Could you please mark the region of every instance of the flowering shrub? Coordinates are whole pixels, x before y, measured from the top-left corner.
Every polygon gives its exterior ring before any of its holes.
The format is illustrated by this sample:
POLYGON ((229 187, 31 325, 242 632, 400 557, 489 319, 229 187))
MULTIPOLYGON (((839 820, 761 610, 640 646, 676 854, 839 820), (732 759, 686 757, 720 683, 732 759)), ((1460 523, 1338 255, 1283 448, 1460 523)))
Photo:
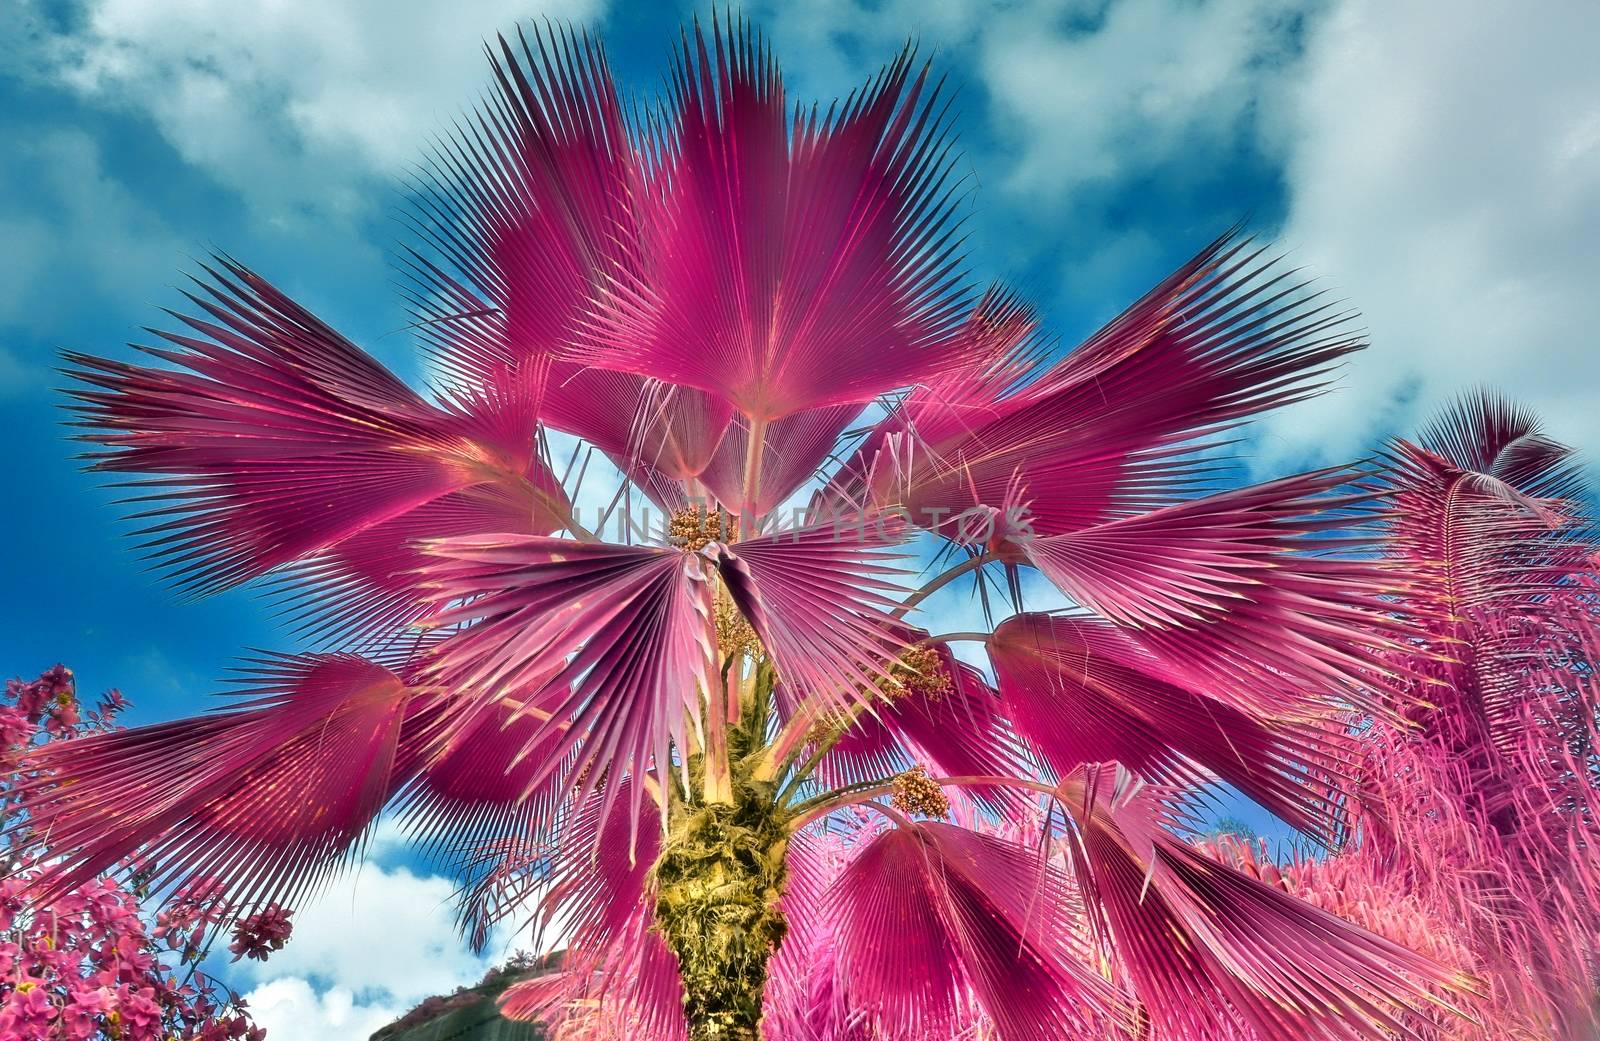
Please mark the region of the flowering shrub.
MULTIPOLYGON (((48 840, 20 855, 29 826, 13 795, 22 776, 18 753, 24 748, 116 729, 115 717, 128 704, 115 689, 86 711, 78 699, 72 673, 59 664, 31 682, 8 681, 0 708, 0 808, 7 824, 0 851, 6 862, 6 876, 0 880, 0 1038, 78 1041, 263 1041, 266 1032, 250 1024, 241 999, 200 970, 209 936, 228 914, 213 887, 195 886, 174 895, 149 923, 141 913, 139 890, 98 878, 36 906, 26 895, 41 873, 37 865, 48 858, 48 840)), ((281 947, 289 932, 288 912, 274 907, 239 920, 233 951, 259 958, 281 947)))
POLYGON ((292 933, 292 924, 289 920, 293 913, 273 903, 263 910, 240 919, 234 929, 233 940, 229 948, 236 961, 243 957, 265 961, 270 953, 282 949, 292 933))

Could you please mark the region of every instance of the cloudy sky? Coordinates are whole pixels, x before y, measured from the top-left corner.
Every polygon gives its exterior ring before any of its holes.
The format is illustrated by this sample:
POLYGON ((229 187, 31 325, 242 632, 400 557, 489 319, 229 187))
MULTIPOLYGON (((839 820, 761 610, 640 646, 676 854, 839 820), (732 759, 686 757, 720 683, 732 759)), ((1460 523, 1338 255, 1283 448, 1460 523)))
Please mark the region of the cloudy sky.
MULTIPOLYGON (((971 3, 952 0, 819 0, 745 7, 772 36, 794 93, 827 99, 850 90, 912 36, 956 85, 971 198, 974 275, 1010 279, 1036 298, 1064 343, 1076 341, 1219 231, 1244 218, 1363 313, 1373 346, 1349 367, 1338 392, 1270 419, 1249 448, 1258 473, 1357 458, 1466 387, 1492 385, 1540 409, 1553 433, 1594 455, 1600 448, 1600 231, 1600 6, 1586 0, 1534 4, 1149 0, 971 3)), ((393 186, 434 130, 470 104, 485 85, 482 38, 534 15, 578 21, 603 33, 620 80, 638 92, 658 89, 670 35, 693 9, 602 0, 287 0, 254 5, 218 0, 8 0, 0 5, 0 386, 12 500, 0 521, 8 551, 0 672, 31 675, 59 658, 74 665, 87 688, 119 685, 137 702, 140 722, 194 711, 241 646, 284 647, 267 614, 247 593, 182 603, 142 571, 119 537, 109 493, 75 472, 60 424, 53 357, 60 346, 115 353, 167 304, 190 258, 220 247, 247 261, 404 373, 418 366, 388 276, 393 186)), ((300 939, 264 969, 234 974, 280 1041, 357 1038, 415 999, 476 977, 485 966, 449 938, 448 885, 381 841, 371 863, 301 915, 300 939)))

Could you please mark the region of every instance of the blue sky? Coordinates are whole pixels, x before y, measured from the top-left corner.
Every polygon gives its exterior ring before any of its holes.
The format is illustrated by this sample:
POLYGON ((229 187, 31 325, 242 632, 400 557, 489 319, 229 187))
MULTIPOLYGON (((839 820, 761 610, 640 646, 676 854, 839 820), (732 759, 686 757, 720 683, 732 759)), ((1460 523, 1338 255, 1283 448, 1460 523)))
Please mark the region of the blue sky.
MULTIPOLYGON (((1600 10, 1584 0, 1543 3, 1535 20, 1506 5, 1242 0, 969 3, 950 0, 823 0, 744 7, 771 34, 794 96, 827 99, 851 89, 912 36, 958 89, 958 124, 969 176, 973 275, 1020 284, 1065 343, 1077 340, 1220 230, 1245 217, 1364 313, 1374 347, 1353 362, 1338 393, 1266 421, 1248 450, 1257 473, 1358 457, 1462 388, 1491 384, 1543 410, 1554 433, 1592 454, 1600 444, 1600 249, 1600 75, 1591 59, 1600 10)), ((76 471, 62 427, 53 357, 60 346, 115 354, 168 304, 189 258, 220 247, 248 262, 403 373, 418 371, 387 265, 394 183, 429 135, 486 86, 480 41, 521 18, 547 14, 599 29, 625 87, 652 92, 661 81, 672 33, 693 8, 602 0, 288 0, 251 10, 222 1, 19 0, 0 9, 0 385, 12 506, 0 515, 6 553, 0 672, 32 675, 58 659, 73 664, 87 689, 122 686, 141 722, 195 711, 242 647, 284 647, 271 619, 247 591, 185 603, 140 568, 104 488, 76 471)), ((243 973, 300 1038, 345 1037, 419 996, 481 971, 481 961, 440 946, 431 974, 387 984, 357 955, 381 935, 387 906, 441 905, 438 885, 380 846, 377 861, 329 900, 345 917, 325 915, 270 973, 243 973)), ((419 943, 446 942, 444 912, 415 924, 419 943)))

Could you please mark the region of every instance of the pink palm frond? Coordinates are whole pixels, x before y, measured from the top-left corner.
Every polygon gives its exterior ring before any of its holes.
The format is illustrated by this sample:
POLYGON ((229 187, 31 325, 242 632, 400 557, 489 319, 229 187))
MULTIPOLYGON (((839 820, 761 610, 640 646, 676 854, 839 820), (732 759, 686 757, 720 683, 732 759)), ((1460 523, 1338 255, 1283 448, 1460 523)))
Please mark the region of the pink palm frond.
POLYGON ((1021 614, 1002 622, 988 643, 1005 712, 1060 777, 1087 763, 1115 761, 1147 780, 1174 786, 1197 786, 1219 778, 1252 798, 1292 826, 1330 842, 1339 833, 1344 814, 1337 800, 1353 775, 1357 751, 1333 726, 1258 716, 1186 684, 1121 629, 1097 619, 1021 614))
POLYGON ((423 574, 428 558, 420 547, 425 540, 491 534, 549 535, 561 528, 562 522, 546 505, 550 498, 565 497, 552 475, 541 467, 525 485, 500 482, 479 484, 449 493, 392 518, 374 524, 307 559, 284 569, 277 580, 280 604, 297 623, 297 632, 313 639, 361 643, 384 638, 406 629, 440 607, 425 587, 423 574))
POLYGON ((1072 955, 1072 929, 1065 879, 1030 848, 949 824, 904 822, 881 833, 845 868, 827 897, 837 921, 837 967, 848 1002, 901 1036, 917 1039, 949 1038, 966 1015, 965 1002, 975 1000, 1007 1041, 1044 1041, 1084 1030, 1099 1017, 1115 1015, 1117 1000, 1109 985, 1072 955))
POLYGON ((524 871, 541 860, 538 852, 558 835, 574 802, 577 754, 561 751, 566 733, 520 711, 522 699, 507 697, 485 703, 471 694, 420 699, 408 713, 400 737, 397 774, 409 779, 391 802, 391 809, 424 854, 444 865, 470 893, 462 903, 460 925, 479 947, 525 886, 524 871))
POLYGON ((1363 830, 1371 836, 1355 869, 1424 905, 1495 984, 1486 1011, 1505 1032, 1578 1039, 1600 1028, 1593 1000, 1594 937, 1600 934, 1600 873, 1590 852, 1600 841, 1600 782, 1594 754, 1600 694, 1593 681, 1595 627, 1594 542, 1578 505, 1587 495, 1570 451, 1546 439, 1531 415, 1493 396, 1479 393, 1448 409, 1418 443, 1397 441, 1389 453, 1394 510, 1385 547, 1396 565, 1418 576, 1399 606, 1417 619, 1423 634, 1409 660, 1427 697, 1401 700, 1405 726, 1379 723, 1366 735, 1367 759, 1355 792, 1368 814, 1363 830))
POLYGON ((658 117, 652 190, 644 201, 640 269, 620 275, 572 357, 589 365, 637 372, 706 391, 729 401, 754 422, 765 423, 805 409, 866 402, 885 391, 913 383, 949 363, 946 336, 959 320, 961 302, 951 212, 951 159, 939 100, 908 49, 869 84, 824 115, 799 110, 791 124, 781 77, 769 52, 748 26, 734 22, 686 37, 673 75, 671 107, 658 117))
POLYGON ((407 217, 438 259, 413 255, 410 270, 418 281, 417 315, 448 379, 465 388, 498 388, 504 393, 520 383, 542 394, 548 381, 558 382, 576 374, 576 368, 550 370, 553 353, 571 337, 612 266, 629 263, 638 228, 632 198, 642 187, 642 157, 629 136, 622 102, 599 43, 571 31, 537 28, 487 49, 496 84, 481 112, 434 148, 429 177, 415 186, 407 217))
POLYGON ((1399 441, 1390 448, 1388 477, 1398 506, 1390 542, 1407 567, 1422 568, 1426 588, 1435 589, 1456 610, 1480 610, 1508 597, 1529 605, 1566 575, 1585 569, 1588 546, 1574 537, 1578 523, 1568 518, 1585 492, 1571 451, 1546 440, 1530 417, 1495 399, 1467 400, 1427 433, 1421 444, 1399 441))
POLYGON ((905 482, 925 468, 920 466, 924 454, 937 463, 937 447, 963 439, 1003 414, 1001 401, 1034 374, 1048 345, 1040 339, 1038 313, 1013 291, 995 285, 984 293, 953 337, 960 364, 930 375, 895 401, 888 417, 874 425, 834 474, 820 494, 820 503, 835 512, 866 509, 874 504, 900 502, 910 498, 905 482))
POLYGON ((69 353, 74 375, 95 389, 74 390, 82 425, 109 450, 90 456, 95 469, 140 475, 133 486, 146 492, 128 501, 151 504, 134 516, 149 523, 140 532, 152 556, 182 583, 202 593, 224 588, 301 559, 465 487, 496 481, 536 497, 531 522, 550 530, 547 518, 565 503, 533 451, 531 432, 519 444, 479 440, 466 418, 428 404, 366 354, 249 270, 226 260, 189 298, 202 317, 175 315, 191 332, 158 334, 174 346, 144 349, 152 356, 182 369, 149 368, 69 353))
MULTIPOLYGON (((521 712, 522 700, 508 696, 484 705, 467 696, 427 698, 408 714, 401 740, 403 759, 417 761, 414 799, 448 816, 449 811, 488 807, 509 812, 529 809, 542 789, 531 776, 550 756, 526 754, 528 749, 555 739, 554 734, 539 734, 543 723, 537 716, 521 712), (471 702, 470 716, 443 736, 441 724, 461 712, 451 701, 471 702), (519 805, 512 800, 527 796, 519 805)), ((439 831, 448 834, 455 830, 446 819, 436 821, 439 831)), ((530 689, 542 690, 545 682, 535 682, 530 689)), ((432 816, 413 805, 420 815, 432 816)))
POLYGON ((72 888, 112 868, 135 850, 150 870, 152 888, 210 879, 241 906, 292 901, 336 868, 404 778, 396 774, 396 750, 411 690, 401 677, 379 663, 351 655, 305 655, 262 660, 248 674, 243 700, 229 710, 189 720, 148 726, 45 747, 30 756, 30 767, 45 772, 26 793, 24 804, 30 828, 63 855, 38 885, 53 892, 72 888))
POLYGON ((930 438, 904 482, 904 503, 918 523, 956 516, 976 506, 1001 507, 1013 497, 1019 481, 1039 533, 1065 532, 1167 504, 1205 475, 1206 463, 1195 453, 1250 417, 1321 392, 1333 365, 1363 344, 1343 315, 1250 244, 1228 235, 1214 242, 1100 332, 1025 385, 1008 394, 1005 379, 991 382, 993 419, 973 424, 975 400, 962 401, 963 413, 939 422, 946 436, 930 438))
MULTIPOLYGON (((636 779, 670 772, 669 746, 686 747, 689 726, 699 723, 698 689, 711 689, 711 603, 705 561, 699 555, 668 548, 614 546, 542 537, 501 535, 469 537, 429 543, 428 552, 438 558, 427 570, 430 586, 450 605, 431 618, 432 625, 467 627, 442 645, 428 670, 439 682, 464 690, 533 689, 518 710, 545 721, 530 743, 549 729, 563 728, 567 734, 529 783, 539 785, 574 751, 588 791, 612 765, 636 779)), ((507 793, 517 799, 530 792, 507 793)))
POLYGON ((498 999, 501 1013, 509 1019, 544 1023, 553 1041, 683 1041, 687 1033, 682 1008, 682 992, 676 960, 641 908, 614 946, 598 949, 570 949, 562 956, 561 971, 513 983, 498 999))
POLYGON ((906 572, 892 563, 901 555, 894 550, 908 535, 900 519, 886 516, 856 529, 825 523, 715 547, 711 549, 729 593, 766 646, 782 679, 808 696, 841 708, 855 705, 878 680, 889 678, 889 667, 903 647, 887 609, 897 603, 890 594, 902 588, 891 579, 906 572))
POLYGON ((658 933, 641 920, 631 933, 605 953, 574 952, 558 973, 526 979, 510 986, 499 998, 501 1013, 509 1019, 546 1023, 553 1041, 683 1041, 687 1032, 681 1007, 682 993, 675 960, 658 933))
MULTIPOLYGON (((929 646, 917 673, 900 666, 889 681, 879 681, 886 698, 854 721, 816 765, 816 779, 823 785, 843 786, 895 775, 921 762, 945 776, 1014 776, 1026 774, 1031 767, 1009 720, 1003 717, 1001 699, 979 670, 956 659, 947 644, 929 646)), ((930 634, 902 625, 895 630, 907 647, 918 647, 930 634)), ((984 793, 986 800, 1008 794, 997 791, 984 793)))
POLYGON ((1462 397, 1420 433, 1419 442, 1424 449, 1449 462, 1462 473, 1486 476, 1521 494, 1549 499, 1577 500, 1584 491, 1581 468, 1571 449, 1552 439, 1540 429, 1539 419, 1526 409, 1486 392, 1462 397))
POLYGON ((490 51, 497 87, 484 112, 435 148, 428 177, 414 187, 407 217, 431 253, 411 251, 404 257, 414 314, 444 378, 467 411, 529 428, 537 421, 584 438, 624 466, 649 465, 682 480, 703 470, 731 417, 731 405, 693 388, 667 386, 631 372, 606 371, 560 358, 618 271, 638 264, 639 198, 644 191, 644 158, 632 140, 620 100, 600 44, 570 31, 538 28, 490 51))
POLYGON ((480 953, 487 947, 496 928, 510 920, 515 925, 525 924, 529 917, 529 904, 536 899, 540 890, 536 880, 548 857, 549 844, 529 839, 506 837, 464 846, 454 851, 453 873, 457 881, 457 928, 475 953, 480 953))
MULTIPOLYGON (((559 929, 570 935, 559 979, 515 985, 501 997, 502 1012, 515 1019, 538 1019, 581 1037, 584 1027, 596 1031, 596 1038, 627 1035, 651 1041, 676 1041, 686 1034, 676 962, 659 933, 652 928, 654 891, 648 876, 660 847, 657 833, 643 832, 633 842, 627 815, 609 809, 607 800, 596 794, 577 807, 536 880, 550 889, 539 931, 559 929)), ((625 806, 635 800, 625 791, 617 801, 625 806)))
POLYGON ((851 1009, 842 991, 845 981, 838 969, 837 934, 822 908, 828 882, 839 865, 828 863, 822 878, 813 879, 799 870, 794 851, 789 856, 791 881, 783 899, 788 921, 806 926, 802 932, 788 936, 772 962, 763 1023, 774 1036, 805 1041, 868 1041, 871 1022, 858 1011, 851 1009))
POLYGON ((1093 766, 1066 779, 1061 794, 1077 830, 1068 852, 1077 878, 1113 937, 1145 1009, 1161 1032, 1178 1037, 1206 1037, 1242 1021, 1262 1036, 1345 1040, 1388 1037, 1418 1039, 1415 1015, 1435 1006, 1448 1009, 1476 988, 1473 981, 1300 900, 1242 871, 1210 859, 1164 830, 1171 811, 1160 794, 1115 767, 1093 766))
POLYGON ((1138 639, 1171 667, 1235 704, 1282 716, 1305 711, 1309 700, 1330 698, 1369 708, 1395 675, 1383 653, 1398 649, 1407 632, 1383 598, 1401 587, 1404 577, 1380 560, 1329 554, 1369 547, 1372 539, 1354 527, 1371 519, 1373 491, 1345 487, 1362 473, 1338 468, 1236 489, 1076 531, 1023 541, 1022 552, 1060 589, 1087 609, 1138 631, 1138 639))

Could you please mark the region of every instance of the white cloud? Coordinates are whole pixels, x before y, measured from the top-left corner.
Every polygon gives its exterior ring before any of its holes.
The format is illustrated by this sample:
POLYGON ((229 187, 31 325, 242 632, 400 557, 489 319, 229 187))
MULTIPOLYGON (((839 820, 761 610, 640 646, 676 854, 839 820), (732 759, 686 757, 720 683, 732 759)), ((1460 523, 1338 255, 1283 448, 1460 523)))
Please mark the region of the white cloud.
POLYGON ((415 844, 399 818, 393 815, 382 818, 367 839, 364 863, 338 877, 319 894, 296 905, 291 940, 264 963, 247 959, 229 963, 227 954, 216 955, 215 971, 247 1000, 253 1021, 266 1028, 272 1041, 360 1041, 433 995, 449 995, 459 987, 476 985, 515 950, 559 950, 567 939, 559 927, 537 945, 528 923, 535 906, 531 902, 492 931, 482 954, 473 954, 456 930, 456 883, 442 875, 420 874, 401 863, 415 844))
POLYGON ((308 980, 297 977, 283 977, 258 986, 244 996, 255 1024, 266 1029, 271 1041, 360 1041, 404 1013, 406 1008, 380 1003, 357 1003, 349 989, 338 987, 319 992, 308 980))
POLYGON ((344 988, 358 996, 406 1006, 432 994, 447 993, 459 985, 475 983, 502 953, 500 945, 491 944, 484 957, 473 955, 455 933, 453 883, 442 876, 418 876, 405 867, 385 868, 370 862, 343 877, 318 898, 295 909, 293 937, 287 946, 265 963, 239 963, 235 970, 255 982, 289 977, 307 978, 344 988))
POLYGON ((1268 0, 1211 0, 1207 4, 1174 0, 1122 0, 1097 16, 1094 5, 1063 12, 1061 4, 1025 4, 982 22, 981 73, 991 98, 990 123, 1016 154, 1001 182, 1010 193, 1038 204, 1069 205, 1084 185, 1118 183, 1179 158, 1202 170, 1207 156, 1233 148, 1249 119, 1270 100, 1293 59, 1286 23, 1296 6, 1268 0))
POLYGON ((330 0, 320 3, 234 3, 229 0, 89 0, 73 32, 46 37, 33 71, 97 101, 144 113, 186 159, 242 193, 257 212, 275 221, 362 211, 383 196, 362 175, 394 173, 418 156, 425 138, 470 102, 489 80, 481 43, 521 19, 543 16, 581 21, 598 17, 605 0, 462 0, 449 4, 423 0, 330 0))
POLYGON ((1013 0, 1007 3, 825 0, 815 4, 777 5, 761 19, 772 26, 790 80, 802 94, 828 96, 854 88, 909 36, 935 57, 936 71, 956 71, 966 126, 981 116, 985 133, 964 139, 979 184, 975 202, 986 223, 973 244, 994 274, 1049 268, 1047 289, 1098 319, 1108 317, 1145 286, 1152 265, 1169 260, 1171 239, 1198 245, 1243 215, 1218 173, 1239 161, 1241 145, 1274 144, 1283 116, 1279 102, 1298 67, 1298 29, 1316 0, 1067 0, 1013 0), (1196 226, 1173 226, 1174 212, 1196 226), (1137 186, 1146 196, 1128 201, 1137 186))
MULTIPOLYGON (((129 302, 149 290, 149 270, 170 270, 181 257, 179 242, 160 217, 106 170, 101 149, 91 137, 78 130, 57 129, 15 140, 0 159, 0 259, 0 326, 60 331, 63 320, 75 318, 79 309, 112 301, 129 302)), ((23 358, 10 353, 0 365, 0 390, 33 387, 50 358, 23 358)))
POLYGON ((1539 5, 1537 12, 1514 5, 1448 5, 1347 0, 1312 35, 1304 80, 1295 93, 1289 157, 1290 214, 1281 239, 1362 312, 1374 346, 1352 362, 1340 391, 1293 410, 1269 425, 1268 453, 1281 459, 1315 449, 1336 460, 1365 452, 1387 426, 1408 430, 1452 394, 1482 384, 1515 396, 1544 413, 1552 433, 1595 455, 1600 449, 1600 147, 1600 65, 1593 60, 1593 43, 1600 38, 1600 8, 1584 0, 1539 5))
POLYGON ((1275 89, 1292 70, 1295 57, 1291 25, 1309 4, 1264 0, 1121 0, 1115 3, 1028 0, 999 4, 962 0, 931 3, 903 0, 867 5, 855 0, 824 0, 808 5, 778 5, 761 19, 772 26, 789 79, 803 92, 829 96, 856 88, 910 36, 944 68, 968 58, 987 99, 986 118, 1004 153, 984 163, 1002 190, 1031 208, 1071 206, 1083 185, 1117 183, 1177 159, 1202 165, 1207 153, 1233 148, 1249 120, 1271 113, 1275 89))
MULTIPOLYGON (((293 937, 265 963, 242 961, 226 967, 230 982, 245 994, 255 1019, 278 1041, 341 1041, 362 1038, 431 995, 452 993, 457 987, 474 985, 515 946, 509 926, 495 933, 482 956, 471 954, 454 928, 454 883, 441 876, 416 874, 405 867, 387 867, 371 862, 344 876, 319 897, 296 908, 293 937)), ((396 829, 382 826, 368 852, 377 857, 398 847, 396 829)))

